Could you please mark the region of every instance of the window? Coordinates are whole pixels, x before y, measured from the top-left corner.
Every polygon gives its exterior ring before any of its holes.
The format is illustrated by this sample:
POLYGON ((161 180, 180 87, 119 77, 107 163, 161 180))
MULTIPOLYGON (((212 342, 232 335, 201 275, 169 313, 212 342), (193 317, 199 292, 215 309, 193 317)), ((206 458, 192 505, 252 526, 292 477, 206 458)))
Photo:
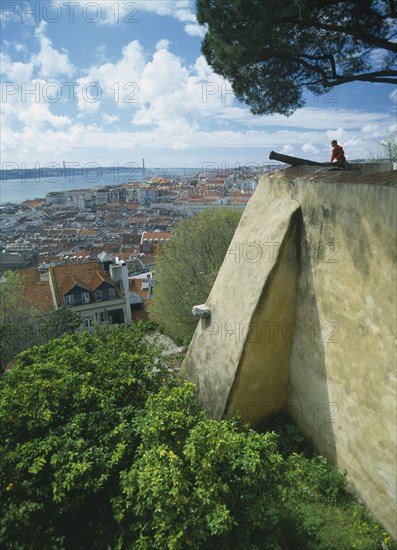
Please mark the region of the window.
POLYGON ((104 323, 106 320, 106 316, 105 312, 100 312, 99 315, 99 321, 100 323, 104 323))
POLYGON ((113 288, 109 288, 109 299, 115 299, 115 289, 113 288))
POLYGON ((89 328, 92 327, 92 317, 90 316, 86 317, 85 316, 84 323, 85 328, 89 328))
POLYGON ((89 292, 83 292, 85 293, 81 293, 81 299, 82 303, 89 303, 90 301, 90 297, 89 292))
POLYGON ((64 298, 64 302, 66 306, 73 306, 74 304, 74 296, 72 295, 65 295, 64 298))
POLYGON ((96 290, 95 293, 95 300, 97 301, 101 301, 102 299, 102 291, 100 290, 96 290))

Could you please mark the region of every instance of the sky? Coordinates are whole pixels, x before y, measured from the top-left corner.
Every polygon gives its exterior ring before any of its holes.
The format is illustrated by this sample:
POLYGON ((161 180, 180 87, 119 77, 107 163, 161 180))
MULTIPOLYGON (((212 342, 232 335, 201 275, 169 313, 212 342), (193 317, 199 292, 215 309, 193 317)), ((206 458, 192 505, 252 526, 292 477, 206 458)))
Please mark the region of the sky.
POLYGON ((1 0, 1 164, 3 169, 67 164, 75 167, 141 165, 144 158, 146 167, 206 167, 217 168, 267 164, 270 150, 321 161, 330 161, 330 141, 335 138, 343 145, 348 160, 368 158, 380 152, 377 143, 387 132, 396 129, 397 90, 386 84, 350 83, 336 88, 320 98, 307 93, 305 106, 289 117, 281 115, 252 116, 248 107, 236 100, 228 83, 208 66, 200 50, 205 28, 198 24, 195 15, 195 0, 73 0, 9 1, 1 0))

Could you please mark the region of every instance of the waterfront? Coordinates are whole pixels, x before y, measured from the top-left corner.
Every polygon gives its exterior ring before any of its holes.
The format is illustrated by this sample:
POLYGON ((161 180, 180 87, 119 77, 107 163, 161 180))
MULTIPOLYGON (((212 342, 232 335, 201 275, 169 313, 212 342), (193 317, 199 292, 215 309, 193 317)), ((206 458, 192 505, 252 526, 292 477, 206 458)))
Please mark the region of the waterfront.
POLYGON ((31 200, 45 197, 47 193, 99 187, 124 185, 129 182, 140 181, 154 177, 170 178, 175 176, 192 175, 199 170, 194 168, 154 169, 146 170, 144 175, 142 168, 100 168, 92 170, 68 171, 66 175, 59 171, 50 171, 25 174, 17 174, 22 177, 15 177, 14 171, 3 171, 0 183, 0 204, 12 203, 18 204, 26 200, 31 200))

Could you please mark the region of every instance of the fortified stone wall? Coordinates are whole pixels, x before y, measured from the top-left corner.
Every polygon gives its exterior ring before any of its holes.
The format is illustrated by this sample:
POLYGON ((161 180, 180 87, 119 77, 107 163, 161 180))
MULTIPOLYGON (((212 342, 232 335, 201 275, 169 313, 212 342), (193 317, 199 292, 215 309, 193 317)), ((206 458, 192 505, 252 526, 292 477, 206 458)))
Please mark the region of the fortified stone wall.
POLYGON ((258 188, 247 206, 206 304, 212 313, 210 318, 200 320, 183 366, 186 376, 197 383, 200 399, 214 418, 220 418, 237 410, 254 425, 273 412, 287 408, 318 449, 341 468, 347 470, 349 482, 375 516, 396 536, 397 409, 396 348, 396 206, 395 172, 372 174, 330 172, 312 167, 298 167, 262 177, 258 188))

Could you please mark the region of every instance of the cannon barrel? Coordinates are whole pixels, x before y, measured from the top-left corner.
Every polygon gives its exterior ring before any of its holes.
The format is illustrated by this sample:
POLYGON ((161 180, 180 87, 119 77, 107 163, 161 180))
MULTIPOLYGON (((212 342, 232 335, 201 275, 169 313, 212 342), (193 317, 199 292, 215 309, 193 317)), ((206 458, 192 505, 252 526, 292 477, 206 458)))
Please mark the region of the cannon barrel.
POLYGON ((269 155, 269 159, 275 160, 289 164, 293 166, 310 165, 319 166, 326 166, 331 163, 324 163, 303 159, 298 157, 294 157, 282 154, 277 153, 272 150, 269 155))

